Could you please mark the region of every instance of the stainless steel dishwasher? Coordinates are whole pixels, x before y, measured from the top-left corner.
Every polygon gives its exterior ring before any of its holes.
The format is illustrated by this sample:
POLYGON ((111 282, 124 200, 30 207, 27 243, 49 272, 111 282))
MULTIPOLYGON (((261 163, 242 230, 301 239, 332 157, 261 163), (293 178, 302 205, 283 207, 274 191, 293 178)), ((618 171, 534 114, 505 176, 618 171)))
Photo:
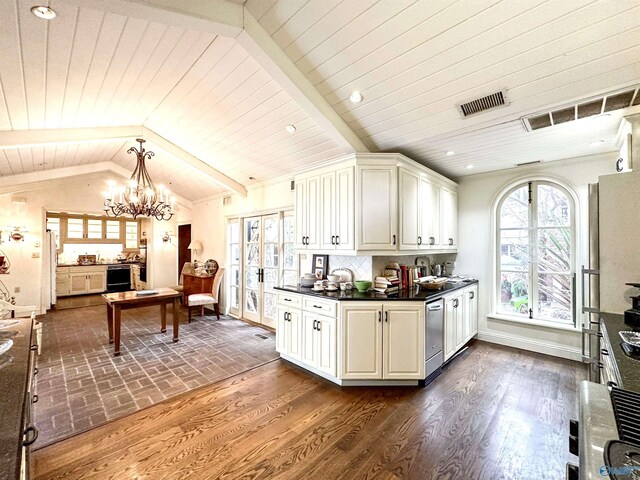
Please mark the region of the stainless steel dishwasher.
POLYGON ((444 315, 444 300, 441 299, 426 303, 425 322, 426 322, 425 329, 425 385, 429 383, 439 375, 443 361, 443 337, 444 315))

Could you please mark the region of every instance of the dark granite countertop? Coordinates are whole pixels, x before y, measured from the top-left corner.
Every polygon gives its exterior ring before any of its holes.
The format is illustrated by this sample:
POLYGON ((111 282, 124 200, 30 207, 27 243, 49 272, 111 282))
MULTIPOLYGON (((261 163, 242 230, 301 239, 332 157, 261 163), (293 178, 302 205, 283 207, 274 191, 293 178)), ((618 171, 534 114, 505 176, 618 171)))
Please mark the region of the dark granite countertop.
POLYGON ((357 291, 354 287, 351 291, 318 292, 309 287, 294 286, 286 285, 274 288, 277 290, 307 295, 325 299, 345 301, 373 301, 377 300, 402 301, 420 301, 435 300, 448 293, 468 286, 477 283, 477 280, 473 280, 455 283, 446 283, 444 287, 440 290, 428 290, 421 288, 416 288, 408 290, 401 290, 396 293, 388 295, 371 291, 362 293, 357 291))
POLYGON ((610 347, 609 353, 613 360, 614 368, 616 368, 616 373, 622 384, 617 386, 625 389, 640 392, 640 356, 636 359, 628 356, 622 348, 622 341, 619 335, 619 331, 640 331, 640 327, 633 327, 624 323, 624 316, 619 314, 601 313, 600 320, 603 334, 610 347))
POLYGON ((0 339, 9 338, 13 340, 13 345, 10 350, 0 356, 0 399, 0 480, 19 478, 22 442, 23 436, 23 418, 26 406, 25 397, 29 375, 29 363, 32 327, 32 322, 30 318, 21 318, 18 325, 0 329, 0 339))

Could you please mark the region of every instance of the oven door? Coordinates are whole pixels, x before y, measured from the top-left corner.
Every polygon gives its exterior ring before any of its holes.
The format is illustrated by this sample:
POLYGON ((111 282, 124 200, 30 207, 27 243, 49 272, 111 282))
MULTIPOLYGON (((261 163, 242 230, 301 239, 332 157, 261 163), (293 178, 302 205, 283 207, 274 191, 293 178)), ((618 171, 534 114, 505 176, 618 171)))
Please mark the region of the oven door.
POLYGON ((107 267, 107 292, 118 292, 131 290, 131 274, 130 265, 125 266, 119 266, 107 267))

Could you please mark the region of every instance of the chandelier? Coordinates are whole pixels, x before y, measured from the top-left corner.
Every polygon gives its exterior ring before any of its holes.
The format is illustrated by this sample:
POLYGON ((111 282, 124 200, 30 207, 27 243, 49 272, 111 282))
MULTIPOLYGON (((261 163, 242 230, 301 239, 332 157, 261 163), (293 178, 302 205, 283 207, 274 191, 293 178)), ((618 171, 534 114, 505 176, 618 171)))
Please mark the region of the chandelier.
POLYGON ((114 184, 110 185, 108 191, 105 195, 104 210, 107 216, 117 217, 123 215, 131 215, 134 219, 139 216, 154 217, 158 220, 168 220, 172 218, 175 198, 169 199, 169 190, 161 186, 156 188, 145 166, 145 160, 153 157, 154 153, 143 148, 144 139, 136 139, 140 144, 139 150, 134 147, 128 148, 127 153, 135 153, 137 157, 136 167, 128 183, 124 186, 119 187, 114 184))

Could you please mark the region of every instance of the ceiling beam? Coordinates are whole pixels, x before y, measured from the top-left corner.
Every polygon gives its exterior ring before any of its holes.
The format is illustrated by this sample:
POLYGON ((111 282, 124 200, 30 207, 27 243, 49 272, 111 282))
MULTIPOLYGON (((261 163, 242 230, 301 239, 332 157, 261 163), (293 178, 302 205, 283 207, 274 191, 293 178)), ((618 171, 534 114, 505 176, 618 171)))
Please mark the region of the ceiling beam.
POLYGON ((304 75, 246 8, 244 8, 244 30, 235 38, 262 67, 334 141, 348 153, 359 152, 364 153, 369 152, 367 147, 304 75))
POLYGON ((224 0, 84 0, 65 0, 65 2, 79 7, 88 8, 164 24, 202 31, 221 36, 234 37, 242 30, 243 20, 243 7, 238 4, 224 0))
POLYGON ((118 127, 106 127, 84 128, 29 130, 0 131, 0 149, 41 146, 57 144, 93 143, 103 141, 113 141, 134 139, 141 136, 143 132, 143 126, 120 126, 118 127))
MULTIPOLYGON (((125 179, 129 179, 131 175, 130 171, 110 161, 69 167, 65 167, 9 176, 0 177, 0 195, 6 195, 41 189, 56 183, 75 181, 80 178, 84 179, 91 178, 105 178, 104 173, 109 172, 125 179)), ((176 203, 190 209, 193 209, 193 203, 189 200, 172 192, 172 196, 176 197, 176 203)))
POLYGON ((222 173, 203 161, 187 152, 178 146, 146 127, 143 127, 144 132, 143 137, 175 158, 187 164, 192 166, 207 176, 215 183, 244 197, 247 197, 247 190, 243 185, 222 173))

